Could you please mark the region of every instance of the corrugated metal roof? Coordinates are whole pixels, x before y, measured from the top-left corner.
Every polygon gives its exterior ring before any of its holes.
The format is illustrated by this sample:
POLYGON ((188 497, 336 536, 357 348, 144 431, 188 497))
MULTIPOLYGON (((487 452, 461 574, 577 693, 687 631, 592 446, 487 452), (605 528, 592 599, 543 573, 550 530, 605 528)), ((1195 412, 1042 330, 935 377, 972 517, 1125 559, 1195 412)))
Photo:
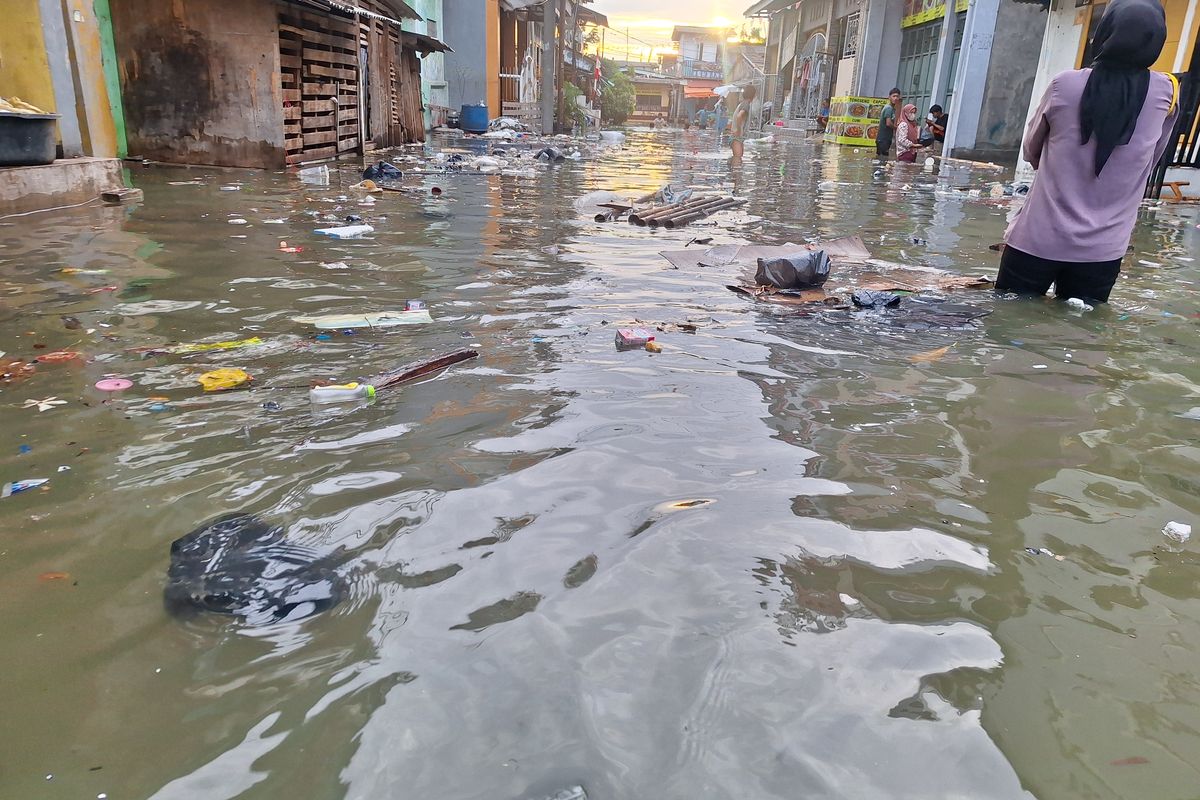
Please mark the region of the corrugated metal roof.
POLYGON ((761 0, 743 12, 743 17, 750 17, 768 15, 797 4, 800 0, 761 0))
POLYGON ((401 36, 402 43, 407 44, 411 44, 413 48, 424 54, 435 52, 453 52, 452 48, 442 41, 434 37, 410 31, 402 31, 401 36))

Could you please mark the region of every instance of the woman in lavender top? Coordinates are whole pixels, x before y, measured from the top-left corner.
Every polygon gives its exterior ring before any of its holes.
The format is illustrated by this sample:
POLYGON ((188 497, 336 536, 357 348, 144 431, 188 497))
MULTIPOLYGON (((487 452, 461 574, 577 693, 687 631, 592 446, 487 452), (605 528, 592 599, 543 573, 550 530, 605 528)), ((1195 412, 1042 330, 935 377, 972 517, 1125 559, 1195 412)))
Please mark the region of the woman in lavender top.
POLYGON ((1025 204, 1008 231, 996 286, 997 292, 1041 296, 1054 284, 1058 299, 1078 298, 1090 302, 1106 302, 1120 270, 1149 173, 1164 152, 1174 127, 1176 88, 1172 78, 1149 70, 1160 54, 1166 38, 1165 13, 1158 0, 1115 0, 1107 9, 1093 40, 1095 57, 1091 68, 1064 72, 1052 79, 1028 128, 1023 147, 1024 156, 1038 173, 1025 204))

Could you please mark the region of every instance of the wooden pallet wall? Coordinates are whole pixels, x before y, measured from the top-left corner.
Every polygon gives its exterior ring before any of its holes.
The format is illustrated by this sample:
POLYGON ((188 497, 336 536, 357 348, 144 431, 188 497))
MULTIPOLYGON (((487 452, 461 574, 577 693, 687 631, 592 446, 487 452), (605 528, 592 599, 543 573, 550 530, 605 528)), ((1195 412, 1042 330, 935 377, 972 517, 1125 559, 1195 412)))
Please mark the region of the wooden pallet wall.
POLYGON ((358 151, 360 140, 358 84, 358 41, 357 22, 290 9, 280 13, 279 32, 282 95, 284 110, 286 159, 289 165, 326 159, 358 151))
POLYGON ((401 97, 400 122, 405 142, 420 142, 425 140, 425 122, 424 107, 421 95, 421 64, 417 52, 411 49, 404 49, 401 53, 402 92, 401 97))

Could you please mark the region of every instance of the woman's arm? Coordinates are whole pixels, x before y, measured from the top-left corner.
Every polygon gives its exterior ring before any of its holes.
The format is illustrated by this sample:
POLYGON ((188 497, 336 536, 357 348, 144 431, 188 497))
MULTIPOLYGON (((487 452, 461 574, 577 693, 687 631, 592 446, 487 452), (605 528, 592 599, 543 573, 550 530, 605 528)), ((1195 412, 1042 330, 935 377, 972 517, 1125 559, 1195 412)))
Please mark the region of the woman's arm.
POLYGON ((1040 103, 1027 128, 1022 150, 1025 160, 1029 162, 1036 171, 1039 167, 1040 159, 1044 145, 1050 131, 1050 124, 1048 114, 1052 105, 1056 83, 1053 79, 1046 90, 1040 103))
POLYGON ((898 152, 902 152, 914 148, 916 145, 911 138, 911 131, 912 125, 907 120, 903 120, 899 125, 897 132, 897 144, 898 152))

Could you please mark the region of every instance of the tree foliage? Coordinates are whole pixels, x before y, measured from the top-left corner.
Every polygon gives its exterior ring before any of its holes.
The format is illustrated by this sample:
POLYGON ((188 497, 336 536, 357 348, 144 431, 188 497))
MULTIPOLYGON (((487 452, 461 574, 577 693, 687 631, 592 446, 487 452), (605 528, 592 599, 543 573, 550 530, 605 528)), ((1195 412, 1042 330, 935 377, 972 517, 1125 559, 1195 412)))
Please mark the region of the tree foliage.
POLYGON ((601 97, 601 112, 604 120, 616 124, 624 123, 634 110, 636 99, 636 90, 631 78, 613 62, 606 59, 602 61, 602 76, 610 83, 603 86, 601 97))
POLYGON ((564 86, 564 90, 567 116, 573 124, 583 128, 586 126, 587 122, 586 116, 583 109, 578 105, 577 98, 584 96, 584 92, 576 85, 568 81, 564 86))

